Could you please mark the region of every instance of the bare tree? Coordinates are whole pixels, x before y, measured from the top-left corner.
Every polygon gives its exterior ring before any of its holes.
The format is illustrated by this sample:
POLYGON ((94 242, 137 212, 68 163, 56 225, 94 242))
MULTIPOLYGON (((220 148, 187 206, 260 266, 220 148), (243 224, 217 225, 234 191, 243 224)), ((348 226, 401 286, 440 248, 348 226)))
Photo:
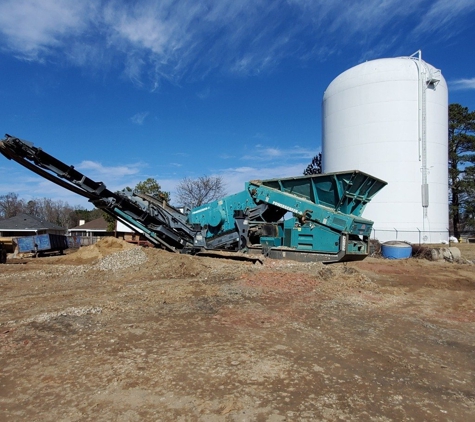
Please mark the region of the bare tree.
POLYGON ((18 194, 11 192, 7 194, 0 196, 0 219, 7 219, 13 217, 22 212, 25 205, 23 200, 18 198, 18 194))
POLYGON ((186 207, 193 208, 221 198, 226 195, 223 179, 219 176, 205 176, 207 175, 194 179, 186 178, 181 181, 177 187, 177 197, 180 204, 186 207))

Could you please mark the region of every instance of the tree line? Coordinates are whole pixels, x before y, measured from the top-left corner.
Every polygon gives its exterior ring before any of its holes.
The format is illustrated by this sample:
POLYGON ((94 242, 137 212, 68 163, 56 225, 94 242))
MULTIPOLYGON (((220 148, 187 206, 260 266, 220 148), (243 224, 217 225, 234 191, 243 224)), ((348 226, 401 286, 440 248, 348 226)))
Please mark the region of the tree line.
MULTIPOLYGON (((102 217, 108 222, 108 230, 112 231, 115 224, 115 220, 111 216, 99 209, 87 210, 79 206, 72 206, 66 202, 47 198, 25 200, 21 198, 14 191, 4 195, 0 195, 0 220, 7 219, 23 213, 68 229, 79 225, 80 220, 87 222, 102 217)), ((202 176, 197 179, 184 178, 177 187, 177 196, 180 206, 190 209, 223 197, 226 193, 223 179, 218 176, 202 176)), ((148 194, 160 200, 170 201, 170 193, 163 191, 159 183, 154 178, 149 178, 144 181, 139 182, 134 188, 126 187, 125 190, 148 194)))
POLYGON ((77 226, 80 220, 84 220, 89 221, 102 216, 102 211, 98 210, 87 210, 77 206, 72 206, 67 202, 59 200, 53 200, 48 198, 32 199, 27 201, 21 198, 15 192, 11 192, 5 195, 0 195, 0 220, 7 219, 20 214, 27 214, 44 221, 52 223, 65 228, 71 228, 77 226))

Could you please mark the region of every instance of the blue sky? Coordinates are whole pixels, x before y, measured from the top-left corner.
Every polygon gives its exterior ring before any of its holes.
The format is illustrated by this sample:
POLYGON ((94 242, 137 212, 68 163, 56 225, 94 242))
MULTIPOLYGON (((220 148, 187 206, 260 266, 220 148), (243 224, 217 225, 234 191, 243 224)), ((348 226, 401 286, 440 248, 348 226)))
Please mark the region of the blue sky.
MULTIPOLYGON (((51 0, 1 0, 0 8, 0 136, 6 133, 32 142, 54 156, 114 190, 133 186, 149 177, 154 177, 173 198, 176 185, 184 178, 210 175, 223 177, 229 194, 242 190, 246 180, 300 175, 321 148, 321 101, 326 87, 342 72, 366 60, 410 55, 420 49, 424 60, 441 70, 449 86, 449 101, 475 109, 475 0, 203 0, 199 1, 51 0)), ((86 200, 52 184, 2 156, 0 160, 0 195, 15 191, 23 199, 47 197, 90 208, 86 200)))

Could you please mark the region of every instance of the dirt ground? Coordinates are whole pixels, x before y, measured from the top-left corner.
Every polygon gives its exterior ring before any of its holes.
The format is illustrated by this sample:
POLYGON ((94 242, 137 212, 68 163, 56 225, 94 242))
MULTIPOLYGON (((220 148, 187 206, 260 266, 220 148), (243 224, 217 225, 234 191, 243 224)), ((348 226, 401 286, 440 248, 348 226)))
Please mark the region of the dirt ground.
POLYGON ((420 258, 396 261, 370 257, 359 263, 323 265, 264 259, 263 264, 173 254, 154 249, 136 248, 114 238, 63 256, 12 261, 0 267, 0 421, 416 421, 475 421, 475 244, 459 244, 464 259, 458 262, 430 261, 420 258))

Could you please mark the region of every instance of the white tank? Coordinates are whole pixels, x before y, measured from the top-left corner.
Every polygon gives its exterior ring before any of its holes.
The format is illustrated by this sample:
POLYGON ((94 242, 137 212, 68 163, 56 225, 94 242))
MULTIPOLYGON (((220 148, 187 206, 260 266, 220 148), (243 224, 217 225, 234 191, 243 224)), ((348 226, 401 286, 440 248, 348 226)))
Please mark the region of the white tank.
POLYGON ((404 240, 414 243, 436 243, 448 241, 448 99, 447 84, 440 71, 422 60, 419 51, 414 56, 382 59, 365 62, 346 71, 333 80, 324 93, 323 102, 323 139, 322 152, 324 173, 357 169, 387 181, 388 185, 379 192, 368 205, 363 216, 375 222, 372 236, 382 242, 388 240, 404 240))

